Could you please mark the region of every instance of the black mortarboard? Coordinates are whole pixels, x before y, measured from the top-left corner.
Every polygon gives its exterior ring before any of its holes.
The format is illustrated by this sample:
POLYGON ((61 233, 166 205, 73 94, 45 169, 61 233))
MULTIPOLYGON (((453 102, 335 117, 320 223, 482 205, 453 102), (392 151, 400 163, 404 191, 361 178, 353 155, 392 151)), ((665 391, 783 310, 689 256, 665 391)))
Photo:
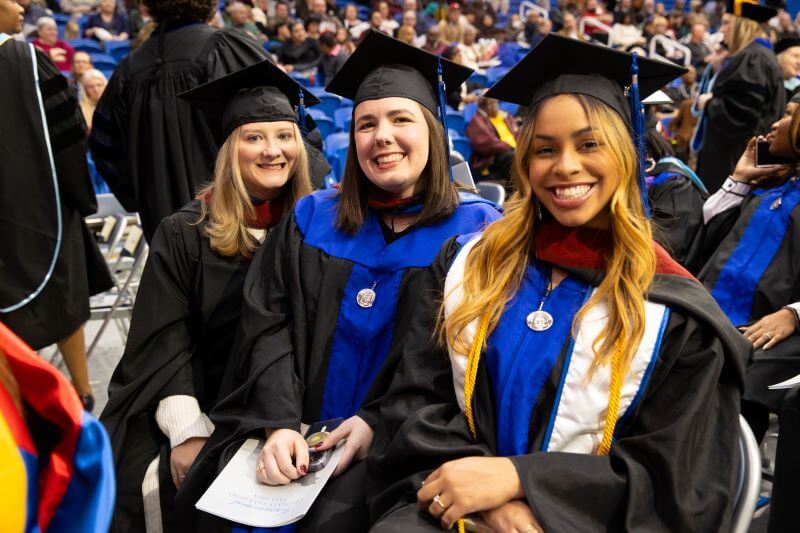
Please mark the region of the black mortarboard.
POLYGON ((766 22, 777 15, 777 10, 773 7, 759 4, 757 0, 726 0, 726 12, 738 16, 750 19, 760 23, 766 22))
POLYGON ((790 48, 800 46, 800 38, 794 37, 787 37, 777 41, 774 46, 774 53, 777 55, 790 48))
MULTIPOLYGON (((582 94, 594 97, 612 107, 631 125, 630 103, 625 90, 631 85, 632 75, 631 70, 632 54, 554 34, 549 34, 497 82, 491 87, 485 96, 532 107, 548 97, 560 94, 582 94)), ((673 63, 638 57, 638 84, 640 97, 645 98, 688 70, 673 63)))
POLYGON ((437 116, 439 106, 438 87, 438 65, 441 60, 442 76, 448 92, 452 92, 460 88, 473 71, 469 68, 440 57, 374 30, 367 30, 366 35, 356 49, 325 88, 328 92, 353 100, 356 105, 364 101, 390 97, 402 97, 415 100, 437 116))
POLYGON ((219 127, 223 139, 228 137, 233 130, 244 124, 257 122, 294 121, 306 126, 304 116, 298 117, 298 107, 316 105, 320 100, 270 61, 264 60, 180 94, 180 97, 201 108, 219 127))

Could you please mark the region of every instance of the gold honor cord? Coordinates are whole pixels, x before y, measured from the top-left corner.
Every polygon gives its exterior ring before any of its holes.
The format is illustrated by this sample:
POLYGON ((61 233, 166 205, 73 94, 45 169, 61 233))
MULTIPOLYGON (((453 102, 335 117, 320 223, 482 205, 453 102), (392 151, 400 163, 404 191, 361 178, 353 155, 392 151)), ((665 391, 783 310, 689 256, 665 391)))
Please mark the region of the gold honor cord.
MULTIPOLYGON (((615 342, 612 360, 612 367, 609 400, 604 426, 603 437, 596 454, 604 456, 609 454, 615 431, 620 406, 621 390, 624 379, 621 367, 623 341, 621 336, 615 342)), ((472 398, 474 394, 477 372, 488 328, 489 314, 485 313, 481 318, 469 353, 465 372, 464 389, 465 414, 471 434, 475 440, 477 435, 472 406, 472 398)), ((465 533, 466 529, 463 519, 459 519, 457 525, 458 533, 465 533)))
POLYGON ((742 4, 748 3, 753 4, 759 5, 757 0, 734 0, 733 7, 733 14, 737 16, 742 16, 742 4))

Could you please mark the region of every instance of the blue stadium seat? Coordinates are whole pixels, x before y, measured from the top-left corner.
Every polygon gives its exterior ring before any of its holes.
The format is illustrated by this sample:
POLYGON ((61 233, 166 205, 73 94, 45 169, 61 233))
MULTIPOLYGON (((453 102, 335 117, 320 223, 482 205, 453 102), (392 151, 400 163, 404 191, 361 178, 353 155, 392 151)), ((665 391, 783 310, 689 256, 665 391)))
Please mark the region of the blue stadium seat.
POLYGON ((110 70, 112 71, 117 67, 117 62, 111 55, 102 53, 91 53, 90 56, 95 68, 102 71, 110 70))
POLYGON ((450 111, 448 110, 446 114, 447 125, 449 129, 455 130, 460 136, 463 136, 465 129, 466 123, 465 125, 464 117, 461 113, 454 111, 450 111))
POLYGON ((312 115, 322 138, 324 139, 333 133, 335 129, 333 120, 323 114, 320 116, 314 116, 312 115))
POLYGON ((498 67, 493 67, 487 70, 487 76, 488 84, 492 85, 498 81, 509 69, 508 67, 504 66, 496 66, 498 67))
POLYGON ((338 182, 342 179, 346 163, 348 148, 348 144, 339 148, 336 152, 335 172, 338 182))
POLYGON ((519 107, 518 105, 510 102, 500 101, 499 104, 499 109, 507 113, 512 116, 515 115, 519 107))
POLYGON ((479 73, 475 71, 468 79, 468 81, 480 86, 484 87, 488 87, 488 77, 484 74, 479 73))
POLYGON ((78 35, 83 36, 90 17, 89 15, 84 15, 79 17, 78 16, 77 23, 79 31, 78 35))
POLYGON ((271 40, 264 43, 263 46, 265 50, 271 53, 276 53, 279 48, 283 45, 283 42, 275 40, 271 40))
POLYGON ((469 140, 465 138, 452 138, 453 149, 458 152, 463 156, 466 161, 470 161, 472 150, 469 140))
POLYGON ((346 148, 349 144, 349 132, 336 132, 324 138, 324 151, 326 156, 329 160, 334 157, 339 149, 343 146, 346 148))
POLYGON ((465 125, 469 124, 470 121, 477 111, 477 103, 470 103, 464 105, 462 110, 462 114, 464 118, 465 125))
POLYGON ((83 51, 91 54, 94 53, 103 53, 103 49, 100 43, 92 39, 77 38, 65 41, 77 51, 83 51))
POLYGON ((343 105, 343 100, 340 96, 328 93, 318 95, 322 102, 314 108, 321 110, 329 117, 334 118, 334 112, 343 105))
POLYGON ((119 63, 119 61, 130 53, 130 41, 111 41, 106 43, 105 44, 105 49, 107 54, 111 56, 119 63))
POLYGON ((348 132, 350 128, 352 117, 353 107, 341 107, 334 111, 334 121, 337 131, 341 131, 348 132))

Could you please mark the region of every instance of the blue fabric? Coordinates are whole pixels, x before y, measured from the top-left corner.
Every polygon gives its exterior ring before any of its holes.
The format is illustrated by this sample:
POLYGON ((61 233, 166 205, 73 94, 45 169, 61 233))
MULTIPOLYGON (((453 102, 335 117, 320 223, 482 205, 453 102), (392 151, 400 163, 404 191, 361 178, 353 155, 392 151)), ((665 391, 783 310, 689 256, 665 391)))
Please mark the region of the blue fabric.
POLYGON ((492 204, 479 198, 462 199, 461 205, 449 218, 436 224, 417 228, 387 245, 377 216, 371 209, 362 228, 354 235, 336 229, 338 190, 318 191, 302 199, 295 208, 295 219, 298 228, 303 235, 305 244, 319 249, 331 256, 354 262, 342 299, 333 339, 323 395, 322 418, 349 417, 358 411, 375 377, 388 354, 393 335, 398 293, 405 269, 427 267, 433 262, 444 242, 454 235, 476 231, 501 216, 492 204), (360 290, 373 287, 377 295, 372 308, 362 308, 357 304, 356 296, 360 290))
POLYGON ((39 464, 39 460, 37 456, 27 451, 20 447, 19 452, 23 462, 26 471, 27 481, 27 502, 25 514, 25 533, 38 533, 40 530, 38 523, 38 503, 39 499, 38 494, 39 464))
POLYGON ((244 526, 234 527, 231 529, 232 533, 294 533, 296 530, 296 523, 285 525, 285 526, 270 528, 252 528, 244 526))
POLYGON ((770 40, 766 38, 757 38, 752 41, 770 50, 773 50, 773 46, 770 40))
POLYGON ((527 326, 526 318, 532 312, 537 310, 549 283, 550 269, 544 265, 535 263, 528 266, 521 287, 507 306, 497 326, 488 339, 484 357, 489 375, 494 404, 497 434, 498 456, 509 456, 529 453, 530 420, 542 387, 550 375, 566 344, 570 341, 572 324, 575 315, 585 302, 591 292, 591 286, 572 277, 565 278, 551 293, 542 307, 555 318, 551 328, 545 331, 535 332, 527 326))
POLYGON ((59 507, 48 529, 52 531, 73 531, 103 533, 109 531, 114 505, 116 486, 112 453, 109 439, 104 428, 91 414, 84 411, 81 422, 81 431, 73 458, 74 473, 59 507))
POLYGON ((760 280, 779 248, 784 238, 792 211, 800 202, 800 180, 791 180, 782 186, 760 192, 761 200, 752 215, 738 244, 720 272, 711 293, 733 324, 739 326, 749 322, 755 290, 760 280), (771 207, 778 198, 783 199, 780 207, 773 211, 771 207))
POLYGON ((648 188, 662 183, 674 177, 682 176, 687 178, 700 188, 700 190, 707 193, 707 189, 694 171, 693 171, 681 161, 674 157, 668 156, 659 160, 658 163, 669 163, 678 166, 683 172, 679 173, 671 170, 663 172, 655 176, 652 180, 648 182, 648 188))

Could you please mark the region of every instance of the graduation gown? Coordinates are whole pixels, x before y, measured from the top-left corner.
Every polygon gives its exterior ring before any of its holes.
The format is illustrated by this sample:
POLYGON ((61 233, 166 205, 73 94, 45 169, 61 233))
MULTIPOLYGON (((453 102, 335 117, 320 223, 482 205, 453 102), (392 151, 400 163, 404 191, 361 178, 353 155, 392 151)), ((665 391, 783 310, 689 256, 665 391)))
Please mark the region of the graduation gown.
POLYGON ((470 237, 449 241, 421 284, 424 293, 402 351, 401 363, 382 404, 380 418, 368 459, 371 518, 379 520, 372 532, 437 531, 439 524, 419 512, 415 495, 427 473, 447 461, 466 456, 509 456, 517 469, 529 505, 544 531, 718 531, 730 527, 736 485, 738 456, 738 410, 746 345, 699 283, 659 250, 659 269, 646 303, 647 329, 623 385, 615 440, 608 457, 592 454, 601 439, 608 397, 609 368, 601 366, 588 384, 585 378, 592 357, 591 342, 604 324, 604 309, 589 311, 574 342, 570 337, 571 319, 603 275, 590 267, 560 265, 570 274, 547 298, 544 308, 556 317, 553 326, 545 332, 532 332, 526 325, 526 315, 536 308, 546 287, 552 263, 531 261, 520 290, 509 303, 496 330, 490 335, 480 360, 472 403, 478 440, 472 440, 463 411, 464 358, 449 352, 432 337, 438 302, 450 287, 455 287, 465 267, 467 248, 476 242, 470 237))
POLYGON ((677 158, 664 156, 656 165, 651 176, 646 179, 647 193, 651 208, 655 238, 671 255, 679 263, 691 272, 696 273, 702 266, 700 255, 703 220, 702 207, 708 196, 707 190, 696 174, 677 158))
POLYGON ((241 312, 242 288, 250 260, 243 257, 223 257, 211 249, 208 237, 204 233, 205 223, 195 224, 200 216, 200 200, 195 200, 162 222, 154 236, 136 300, 125 352, 113 374, 109 387, 109 400, 100 418, 109 431, 118 473, 118 496, 112 531, 144 531, 142 483, 147 466, 159 455, 159 484, 165 531, 175 530, 170 510, 175 488, 170 473, 170 442, 157 425, 154 414, 161 400, 171 395, 187 395, 196 398, 203 413, 209 413, 215 402, 241 312))
POLYGON ((104 260, 83 219, 96 211, 96 199, 86 160, 85 126, 79 106, 64 77, 41 51, 36 50, 39 84, 48 131, 44 131, 32 68, 33 64, 29 45, 9 39, 0 46, 0 72, 9 74, 0 85, 0 114, 3 118, 0 136, 0 228, 4 240, 0 250, 0 309, 13 306, 35 292, 47 275, 58 241, 57 210, 60 203, 62 230, 60 248, 51 276, 37 297, 18 310, 0 314, 0 319, 35 350, 67 338, 90 317, 89 296, 112 287, 112 281, 104 260), (46 142, 50 142, 60 197, 57 204, 46 142))
POLYGON ((194 505, 216 472, 251 432, 263 436, 263 428, 291 428, 299 431, 301 423, 310 424, 320 420, 357 415, 373 427, 378 423, 378 405, 398 363, 393 348, 403 343, 409 325, 417 311, 420 275, 435 257, 440 245, 452 235, 479 229, 500 216, 495 206, 479 198, 464 199, 452 215, 431 225, 412 228, 387 245, 376 211, 370 209, 364 225, 354 236, 336 229, 338 191, 327 189, 299 200, 292 214, 282 221, 255 257, 245 285, 244 308, 240 333, 226 384, 232 391, 210 415, 216 427, 201 459, 196 462, 178 496, 178 505, 184 509, 194 505), (357 302, 357 293, 371 287, 376 294, 372 307, 361 307, 357 302))
MULTIPOLYGON (((707 222, 703 248, 715 250, 698 276, 733 323, 738 326, 754 322, 786 305, 800 301, 800 264, 797 260, 800 255, 800 180, 796 176, 782 185, 766 189, 754 189, 739 205, 718 214, 707 222)), ((800 334, 796 333, 767 351, 759 350, 755 352, 753 365, 748 369, 745 399, 759 404, 779 413, 786 390, 769 390, 768 386, 800 374, 800 334)))
POLYGON ((783 112, 786 103, 781 71, 771 47, 765 46, 762 40, 756 40, 729 58, 717 77, 713 89, 713 98, 708 101, 704 110, 706 129, 702 147, 698 155, 697 173, 709 191, 716 191, 732 171, 751 137, 769 132, 772 123, 779 119, 783 112))
POLYGON ((157 28, 146 42, 119 63, 96 109, 90 142, 92 154, 98 170, 114 194, 128 211, 139 211, 146 240, 150 242, 159 222, 190 201, 201 184, 209 180, 218 150, 218 135, 201 110, 178 98, 178 94, 266 58, 267 54, 257 41, 237 30, 218 30, 207 25, 198 23, 167 29, 166 34, 157 28))

